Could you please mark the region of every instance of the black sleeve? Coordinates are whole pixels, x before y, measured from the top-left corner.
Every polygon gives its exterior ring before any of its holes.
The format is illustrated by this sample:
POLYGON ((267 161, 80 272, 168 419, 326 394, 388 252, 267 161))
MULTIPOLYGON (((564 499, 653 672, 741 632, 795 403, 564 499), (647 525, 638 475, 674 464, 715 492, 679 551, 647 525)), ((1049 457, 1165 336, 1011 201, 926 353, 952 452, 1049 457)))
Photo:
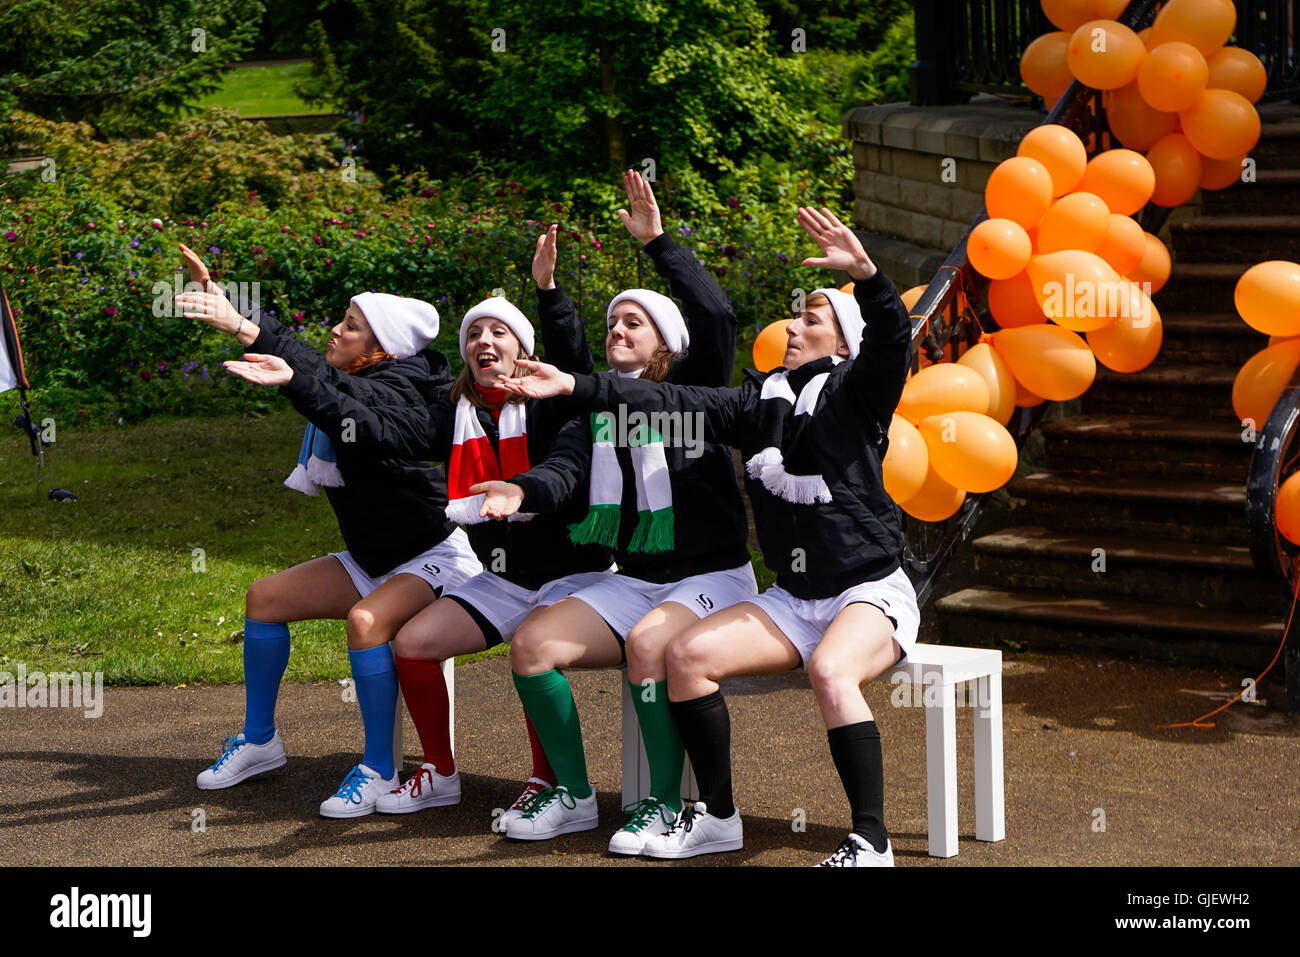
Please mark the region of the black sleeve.
POLYGON ((426 461, 434 457, 432 447, 437 429, 429 408, 422 397, 406 378, 398 374, 380 370, 366 377, 368 399, 364 401, 331 383, 307 374, 296 373, 280 390, 297 410, 331 439, 337 450, 376 453, 389 457, 426 461))
POLYGON ((667 280, 671 295, 680 302, 689 327, 690 341, 686 356, 675 365, 670 373, 670 381, 686 385, 725 386, 730 384, 735 355, 737 324, 734 310, 714 276, 700 263, 691 250, 676 243, 666 232, 645 244, 644 249, 651 258, 659 275, 667 280))
POLYGON ((892 281, 879 269, 870 279, 854 282, 854 294, 865 322, 859 353, 844 381, 883 429, 887 431, 905 383, 911 359, 912 341, 912 325, 910 317, 892 281))
POLYGON ((592 440, 588 416, 580 416, 571 420, 559 431, 546 458, 540 463, 508 480, 523 489, 525 495, 520 511, 544 513, 556 511, 565 505, 577 489, 583 487, 591 468, 592 440))
POLYGON ((588 374, 594 370, 594 362, 583 325, 579 317, 573 300, 564 293, 557 279, 555 288, 550 290, 538 288, 539 320, 544 360, 566 372, 588 374))
POLYGON ((679 413, 683 415, 702 415, 705 440, 741 448, 745 445, 746 429, 756 422, 757 394, 752 382, 748 380, 739 387, 723 388, 678 385, 665 382, 654 382, 638 378, 625 378, 605 373, 576 377, 573 398, 578 406, 592 412, 612 410, 623 404, 631 411, 679 413))

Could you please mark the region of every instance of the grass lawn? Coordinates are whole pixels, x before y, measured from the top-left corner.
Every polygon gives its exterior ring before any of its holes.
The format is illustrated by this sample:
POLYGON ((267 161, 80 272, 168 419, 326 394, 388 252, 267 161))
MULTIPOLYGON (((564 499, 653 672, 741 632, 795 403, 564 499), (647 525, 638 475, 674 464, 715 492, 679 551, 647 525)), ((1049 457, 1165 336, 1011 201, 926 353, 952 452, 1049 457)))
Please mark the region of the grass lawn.
MULTIPOLYGON (((15 672, 20 662, 30 671, 102 671, 108 684, 243 682, 240 632, 246 587, 255 579, 344 546, 326 497, 310 498, 281 486, 294 463, 305 421, 291 409, 260 418, 212 418, 147 422, 138 426, 92 431, 60 430, 41 476, 40 498, 34 492, 34 465, 26 443, 17 429, 0 432, 0 671, 15 672), (76 503, 56 504, 45 496, 51 487, 70 489, 80 497, 76 503)), ((308 622, 292 625, 293 647, 286 680, 341 679, 349 675, 343 622, 308 622)))
POLYGON ((328 107, 310 106, 294 93, 293 83, 306 81, 311 75, 311 63, 297 63, 236 67, 225 74, 221 87, 212 94, 200 101, 200 106, 214 106, 238 109, 243 116, 276 116, 294 114, 335 112, 328 107))

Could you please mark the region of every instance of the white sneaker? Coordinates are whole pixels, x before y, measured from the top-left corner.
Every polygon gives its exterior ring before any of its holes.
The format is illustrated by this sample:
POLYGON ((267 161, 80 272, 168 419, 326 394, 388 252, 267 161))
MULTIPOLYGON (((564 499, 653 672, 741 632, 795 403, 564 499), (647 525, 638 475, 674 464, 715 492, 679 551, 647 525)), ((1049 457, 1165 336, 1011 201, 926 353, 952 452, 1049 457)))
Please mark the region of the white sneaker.
POLYGON ((391 779, 386 780, 366 765, 357 765, 347 775, 336 793, 321 804, 319 812, 321 816, 333 818, 348 818, 372 814, 375 810, 379 797, 398 787, 400 781, 395 773, 391 779))
POLYGON ((498 833, 505 833, 510 822, 521 817, 524 807, 539 793, 552 787, 550 783, 537 777, 530 777, 525 784, 521 793, 512 805, 501 814, 494 828, 498 833))
POLYGON ((259 745, 247 742, 242 733, 224 739, 222 753, 216 762, 197 776, 196 783, 199 789, 219 789, 233 786, 251 777, 283 766, 286 762, 286 752, 277 731, 269 742, 259 745))
POLYGON ((736 809, 729 818, 720 819, 708 814, 706 805, 701 801, 686 805, 672 826, 664 834, 647 837, 641 853, 646 856, 671 859, 687 858, 702 854, 738 850, 743 847, 743 830, 739 813, 736 809))
POLYGON ((439 774, 435 765, 426 762, 400 787, 378 797, 375 808, 379 813, 399 814, 415 812, 425 808, 458 804, 462 798, 458 771, 449 776, 439 774))
POLYGON ((651 837, 666 834, 675 821, 678 815, 665 803, 652 795, 640 801, 624 807, 625 812, 631 814, 631 819, 611 837, 608 849, 610 853, 628 855, 637 855, 641 853, 647 839, 651 837))
POLYGON ((581 799, 574 798, 566 787, 561 786, 541 791, 530 800, 519 817, 510 822, 506 831, 506 837, 521 840, 542 840, 568 833, 593 829, 599 825, 596 796, 594 790, 588 797, 581 799))
POLYGON ((833 867, 894 867, 894 862, 891 843, 887 841, 885 852, 877 852, 871 844, 858 834, 851 832, 831 856, 816 866, 833 867))

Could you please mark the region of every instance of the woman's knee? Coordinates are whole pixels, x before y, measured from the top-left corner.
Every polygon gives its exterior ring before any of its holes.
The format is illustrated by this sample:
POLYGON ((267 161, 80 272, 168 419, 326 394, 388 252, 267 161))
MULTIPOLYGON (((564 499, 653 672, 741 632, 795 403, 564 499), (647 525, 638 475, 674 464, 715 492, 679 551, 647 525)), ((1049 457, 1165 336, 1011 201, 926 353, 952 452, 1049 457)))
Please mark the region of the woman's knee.
POLYGON ((246 594, 245 611, 245 617, 257 621, 274 621, 276 614, 275 589, 269 577, 256 580, 249 586, 246 594))
POLYGON ((667 643, 664 652, 665 667, 670 678, 709 677, 709 662, 706 643, 701 636, 688 632, 667 643))
POLYGON ((625 648, 629 670, 639 673, 660 672, 665 668, 667 651, 673 636, 664 633, 662 629, 639 630, 634 627, 626 639, 625 648))
POLYGON ((510 654, 512 669, 518 674, 524 675, 539 674, 553 669, 555 665, 547 647, 547 629, 538 616, 532 616, 520 624, 513 635, 510 654))
POLYGON ((389 641, 392 635, 380 625, 374 612, 362 605, 356 605, 349 611, 346 621, 346 628, 348 647, 354 650, 376 647, 389 641))

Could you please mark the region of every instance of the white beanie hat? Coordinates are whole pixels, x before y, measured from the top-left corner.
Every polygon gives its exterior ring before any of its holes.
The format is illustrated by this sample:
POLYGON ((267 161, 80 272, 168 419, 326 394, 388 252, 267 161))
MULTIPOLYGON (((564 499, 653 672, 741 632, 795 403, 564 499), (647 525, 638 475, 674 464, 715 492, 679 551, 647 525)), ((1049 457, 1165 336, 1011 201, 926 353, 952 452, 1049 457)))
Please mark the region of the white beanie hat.
POLYGON ((613 298, 607 309, 607 321, 611 316, 617 304, 626 300, 630 300, 641 306, 650 316, 669 351, 676 353, 684 352, 689 344, 689 333, 683 317, 675 302, 670 298, 660 293, 645 289, 628 289, 613 298))
POLYGON ((834 288, 818 288, 808 296, 823 295, 829 299, 851 359, 857 358, 865 324, 860 308, 854 296, 834 288))
POLYGON ((406 358, 417 354, 436 338, 439 330, 439 314, 434 306, 422 300, 374 292, 364 292, 353 297, 350 301, 361 310, 370 328, 384 351, 398 358, 406 358))
POLYGON ((506 298, 497 296, 485 300, 472 307, 465 315, 460 327, 459 336, 460 352, 462 359, 466 359, 466 338, 469 328, 476 320, 486 317, 497 319, 506 324, 519 340, 525 358, 534 354, 535 342, 534 331, 532 325, 524 314, 506 298))

